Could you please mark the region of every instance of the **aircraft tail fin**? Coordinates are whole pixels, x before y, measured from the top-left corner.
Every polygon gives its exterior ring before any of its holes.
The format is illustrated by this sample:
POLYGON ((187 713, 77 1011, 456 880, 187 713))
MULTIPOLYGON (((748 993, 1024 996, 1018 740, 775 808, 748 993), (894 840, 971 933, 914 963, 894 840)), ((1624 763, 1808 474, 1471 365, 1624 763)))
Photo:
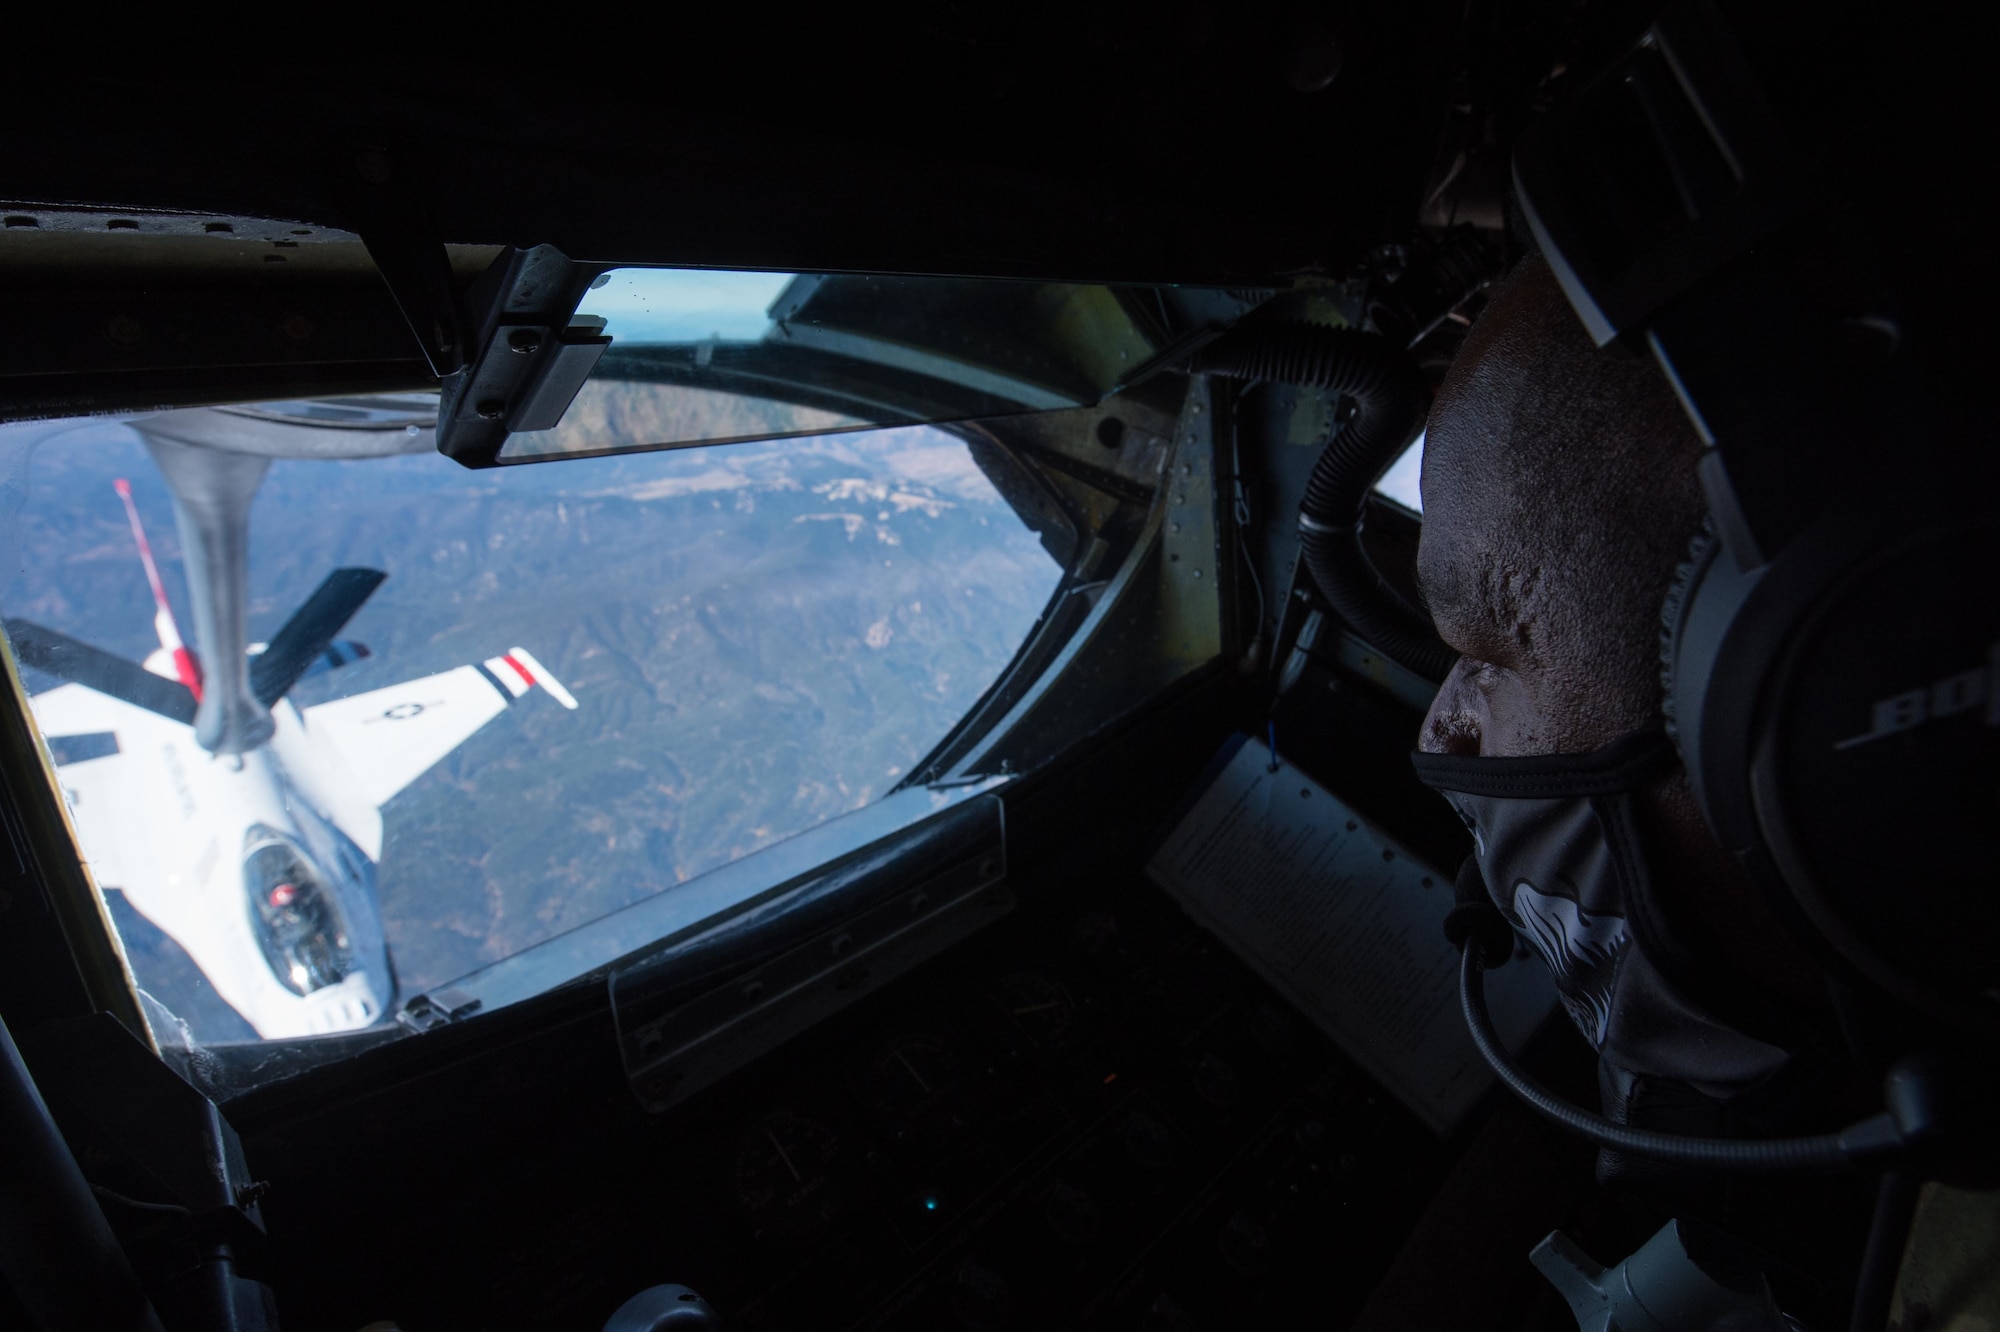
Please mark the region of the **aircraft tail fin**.
POLYGON ((18 660, 25 665, 68 680, 187 725, 192 725, 197 705, 195 694, 187 684, 157 675, 131 661, 26 620, 10 618, 3 623, 18 660))
POLYGON ((185 645, 179 633, 168 598, 133 498, 129 481, 121 477, 114 480, 114 488, 123 503, 156 606, 154 622, 162 651, 172 663, 174 679, 190 691, 198 703, 202 692, 202 679, 198 659, 185 645))
POLYGON ((335 637, 387 576, 384 572, 365 568, 341 568, 333 571, 279 630, 262 653, 253 658, 250 669, 251 692, 268 708, 282 698, 311 667, 335 647, 335 637))
POLYGON ((484 671, 502 686, 511 697, 518 698, 537 684, 567 709, 574 710, 579 706, 576 699, 541 663, 523 648, 513 647, 503 656, 487 659, 483 664, 484 671))

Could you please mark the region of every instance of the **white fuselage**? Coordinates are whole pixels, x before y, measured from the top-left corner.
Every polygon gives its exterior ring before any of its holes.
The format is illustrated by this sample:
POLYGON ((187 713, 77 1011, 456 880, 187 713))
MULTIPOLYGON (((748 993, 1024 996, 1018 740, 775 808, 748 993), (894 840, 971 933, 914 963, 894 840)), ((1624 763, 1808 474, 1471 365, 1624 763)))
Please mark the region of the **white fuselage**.
POLYGON ((196 744, 192 728, 75 684, 66 684, 32 699, 37 722, 50 739, 115 736, 115 752, 58 762, 58 773, 86 860, 101 888, 121 890, 132 907, 180 945, 227 1003, 265 1039, 317 1035, 365 1027, 381 1019, 393 1002, 395 986, 375 896, 374 863, 381 854, 382 821, 375 805, 352 794, 361 786, 337 749, 309 731, 299 711, 286 699, 271 710, 278 728, 269 743, 240 756, 211 755, 196 744), (279 887, 319 892, 332 907, 318 918, 335 923, 327 941, 346 959, 345 976, 330 983, 288 959, 259 912, 246 876, 245 853, 274 836, 292 848, 317 884, 279 887))

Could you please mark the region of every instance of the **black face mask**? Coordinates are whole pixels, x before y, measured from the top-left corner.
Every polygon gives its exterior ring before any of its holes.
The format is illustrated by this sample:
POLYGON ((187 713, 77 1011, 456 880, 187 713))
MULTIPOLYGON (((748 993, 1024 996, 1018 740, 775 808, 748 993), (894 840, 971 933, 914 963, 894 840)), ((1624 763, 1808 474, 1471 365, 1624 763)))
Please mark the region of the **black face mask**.
POLYGON ((1651 729, 1630 734, 1590 753, 1511 758, 1416 754, 1418 779, 1444 794, 1474 835, 1477 861, 1489 894, 1515 931, 1547 963, 1569 1016, 1602 1060, 1608 1113, 1616 1114, 1640 1080, 1679 1083, 1715 1099, 1727 1099, 1776 1073, 1787 1062, 1785 1050, 1743 1034, 1702 1009, 1667 978, 1674 946, 1654 895, 1634 811, 1634 793, 1670 771, 1677 757, 1664 733, 1651 729))

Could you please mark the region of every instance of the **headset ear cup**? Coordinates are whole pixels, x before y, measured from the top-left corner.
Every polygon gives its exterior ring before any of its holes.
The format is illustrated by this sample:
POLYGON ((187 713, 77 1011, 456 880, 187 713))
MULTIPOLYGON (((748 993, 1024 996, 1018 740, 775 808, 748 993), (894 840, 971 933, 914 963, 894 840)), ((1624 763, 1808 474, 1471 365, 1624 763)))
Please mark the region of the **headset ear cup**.
POLYGON ((1677 566, 1662 605, 1660 636, 1660 679, 1662 691, 1662 710, 1666 733, 1679 749, 1680 700, 1677 687, 1681 675, 1679 657, 1688 611, 1701 576, 1713 559, 1719 540, 1712 516, 1705 514, 1699 528, 1690 540, 1687 555, 1677 566))

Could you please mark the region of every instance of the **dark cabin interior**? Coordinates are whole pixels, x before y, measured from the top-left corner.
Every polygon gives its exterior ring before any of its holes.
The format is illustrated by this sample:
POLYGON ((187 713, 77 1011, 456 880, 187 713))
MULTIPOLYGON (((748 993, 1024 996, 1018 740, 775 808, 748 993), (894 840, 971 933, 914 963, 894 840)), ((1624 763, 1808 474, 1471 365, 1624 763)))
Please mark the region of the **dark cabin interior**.
MULTIPOLYGON (((1873 1195, 1857 1177, 1603 1191, 1593 1150, 1493 1088, 1447 1133, 1423 1122, 1275 984, 1149 879, 1145 866, 1232 736, 1251 736, 1449 882, 1471 839, 1407 760, 1436 679, 1383 660, 1303 573, 1294 516, 1339 395, 1215 376, 1212 410, 1231 427, 1199 494, 1215 522, 1216 650, 1165 683, 1108 683, 1038 734, 999 792, 1004 848, 970 831, 928 863, 870 868, 856 902, 873 908, 978 863, 992 915, 871 974, 865 962, 801 992, 783 1037, 722 1027, 702 1039, 749 1051, 692 1094, 655 1109, 630 1076, 604 970, 510 1004, 443 1016, 404 1040, 342 1035, 341 1057, 305 1059, 251 1045, 158 1058, 101 913, 77 902, 77 862, 26 707, 7 703, 4 812, 14 857, 0 868, 0 1010, 116 1236, 166 1329, 594 1329, 648 1286, 689 1287, 685 1325, 753 1329, 1140 1328, 1567 1329, 1575 1316, 1524 1255, 1558 1228, 1604 1259, 1632 1250, 1682 1204, 1754 1238, 1775 1291, 1805 1326, 1844 1326, 1873 1195), (175 1183, 218 1139, 217 1113, 241 1143, 219 1222, 175 1183)), ((1411 3, 909 7, 891 13, 662 12, 624 36, 609 15, 554 60, 518 20, 420 39, 276 43, 252 60, 178 29, 168 62, 138 42, 49 41, 7 119, 0 182, 0 408, 9 422, 432 390, 477 349, 421 329, 426 310, 462 310, 497 257, 546 245, 584 264, 1190 287, 1245 294, 1265 321, 1349 323, 1394 341, 1435 389, 1490 287, 1530 243, 1510 193, 1509 154, 1525 128, 1625 52, 1655 15, 1624 0, 1418 0, 1411 3)), ((1897 40, 1863 51, 1843 9, 1723 4, 1747 54, 1796 115, 1890 175, 1867 207, 1919 272, 1991 276, 1991 247, 1968 208, 1893 203, 1977 175, 1951 135, 1907 136, 1879 110, 1918 86, 1970 103, 1938 41, 1899 55, 1919 16, 1878 20, 1897 40)), ((781 954, 848 947, 845 916, 810 913, 669 986, 662 1012, 720 991, 781 954)), ((1150 504, 1101 431, 1094 445, 1022 428, 995 437, 1038 470, 1150 504)), ((1383 582, 1411 602, 1419 515, 1371 495, 1362 541, 1383 582)), ((1548 1086, 1594 1104, 1593 1056, 1557 1012, 1521 1056, 1548 1086)), ((1178 428, 1186 365, 1129 389, 1116 431, 1178 428)), ((1977 379, 1979 342, 1958 302, 1936 296, 1937 366, 1977 379)), ((49 1324, 10 1268, 0 1324, 49 1324)), ((86 1254, 30 1281, 89 1282, 86 1254)))

